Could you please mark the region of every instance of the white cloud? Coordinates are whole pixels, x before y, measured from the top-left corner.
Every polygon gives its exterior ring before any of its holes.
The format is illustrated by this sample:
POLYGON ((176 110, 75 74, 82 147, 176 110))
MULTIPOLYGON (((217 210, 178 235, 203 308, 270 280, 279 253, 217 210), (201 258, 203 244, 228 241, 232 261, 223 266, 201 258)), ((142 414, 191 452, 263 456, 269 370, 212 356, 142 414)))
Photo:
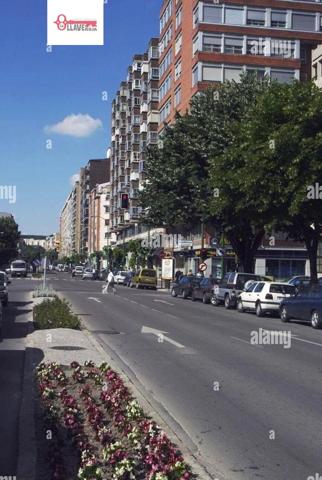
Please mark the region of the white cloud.
POLYGON ((75 137, 79 138, 88 137, 94 133, 98 129, 103 127, 101 119, 95 119, 88 114, 71 114, 66 117, 61 121, 53 125, 47 126, 45 128, 45 133, 54 133, 62 135, 66 135, 75 137))
POLYGON ((80 177, 79 173, 77 173, 73 175, 70 178, 70 184, 73 188, 75 184, 78 180, 79 182, 80 177))

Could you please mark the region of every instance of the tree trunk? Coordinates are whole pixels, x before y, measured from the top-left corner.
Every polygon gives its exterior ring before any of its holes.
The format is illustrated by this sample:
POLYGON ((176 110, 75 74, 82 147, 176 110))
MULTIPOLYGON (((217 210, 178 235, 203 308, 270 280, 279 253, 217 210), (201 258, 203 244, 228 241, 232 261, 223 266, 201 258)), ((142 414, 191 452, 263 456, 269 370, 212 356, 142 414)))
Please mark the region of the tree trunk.
POLYGON ((317 233, 312 237, 313 236, 307 237, 305 239, 305 244, 308 252, 310 265, 310 271, 311 283, 316 283, 318 282, 317 273, 317 256, 319 241, 319 234, 317 233))
POLYGON ((263 239, 265 233, 264 230, 258 231, 255 235, 250 233, 245 229, 240 236, 227 236, 238 258, 238 264, 241 265, 241 271, 248 273, 253 273, 255 268, 255 255, 263 239))

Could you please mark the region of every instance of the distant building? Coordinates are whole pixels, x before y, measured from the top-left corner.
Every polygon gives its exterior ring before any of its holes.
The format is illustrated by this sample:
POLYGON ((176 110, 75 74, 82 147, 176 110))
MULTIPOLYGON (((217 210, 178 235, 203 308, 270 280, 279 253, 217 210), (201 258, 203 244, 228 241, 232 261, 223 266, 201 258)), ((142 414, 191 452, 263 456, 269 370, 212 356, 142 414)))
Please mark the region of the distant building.
POLYGON ((60 244, 60 235, 59 233, 55 233, 46 237, 46 247, 45 247, 47 251, 54 250, 56 250, 59 254, 60 244))
POLYGON ((21 240, 25 245, 30 246, 39 246, 45 249, 46 247, 47 236, 45 235, 21 235, 21 240))
POLYGON ((101 251, 103 250, 104 246, 110 246, 113 242, 113 234, 109 233, 110 217, 110 194, 111 188, 109 182, 96 185, 89 195, 89 216, 88 239, 88 253, 90 254, 101 251))
POLYGON ((312 78, 316 84, 319 88, 322 88, 322 45, 319 45, 312 53, 312 78))

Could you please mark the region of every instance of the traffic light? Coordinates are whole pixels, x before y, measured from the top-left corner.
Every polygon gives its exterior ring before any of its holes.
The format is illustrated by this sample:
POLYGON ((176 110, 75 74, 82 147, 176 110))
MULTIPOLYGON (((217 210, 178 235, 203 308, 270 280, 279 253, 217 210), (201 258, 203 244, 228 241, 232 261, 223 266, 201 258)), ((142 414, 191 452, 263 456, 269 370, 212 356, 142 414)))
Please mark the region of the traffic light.
POLYGON ((129 207, 129 195, 124 193, 121 196, 121 208, 124 209, 128 209, 129 207))

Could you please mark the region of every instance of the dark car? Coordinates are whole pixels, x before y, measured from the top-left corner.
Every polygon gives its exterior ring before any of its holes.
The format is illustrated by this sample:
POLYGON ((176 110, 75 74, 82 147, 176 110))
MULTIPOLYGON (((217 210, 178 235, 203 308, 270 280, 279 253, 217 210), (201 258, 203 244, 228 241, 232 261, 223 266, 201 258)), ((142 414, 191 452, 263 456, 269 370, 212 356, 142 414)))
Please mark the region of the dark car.
POLYGON ((317 329, 322 328, 322 285, 320 284, 313 285, 305 289, 298 292, 296 296, 285 299, 282 300, 280 307, 280 317, 283 322, 287 322, 291 319, 298 319, 310 323, 312 327, 317 329))
POLYGON ((187 276, 183 275, 172 286, 171 293, 172 297, 176 297, 180 294, 185 299, 191 296, 194 287, 199 285, 199 284, 202 279, 193 275, 189 275, 187 276))
POLYGON ((135 274, 135 272, 134 272, 128 271, 130 272, 127 272, 124 278, 123 285, 129 287, 130 287, 131 283, 131 281, 133 277, 135 274))
POLYGON ((309 286, 310 282, 310 277, 308 276, 295 276, 290 279, 286 282, 288 283, 294 286, 295 286, 296 290, 299 291, 309 286))
POLYGON ((219 282, 214 278, 202 278, 200 282, 196 285, 193 288, 191 296, 191 300, 193 301, 198 300, 202 300, 204 304, 209 304, 213 293, 213 286, 219 282))

